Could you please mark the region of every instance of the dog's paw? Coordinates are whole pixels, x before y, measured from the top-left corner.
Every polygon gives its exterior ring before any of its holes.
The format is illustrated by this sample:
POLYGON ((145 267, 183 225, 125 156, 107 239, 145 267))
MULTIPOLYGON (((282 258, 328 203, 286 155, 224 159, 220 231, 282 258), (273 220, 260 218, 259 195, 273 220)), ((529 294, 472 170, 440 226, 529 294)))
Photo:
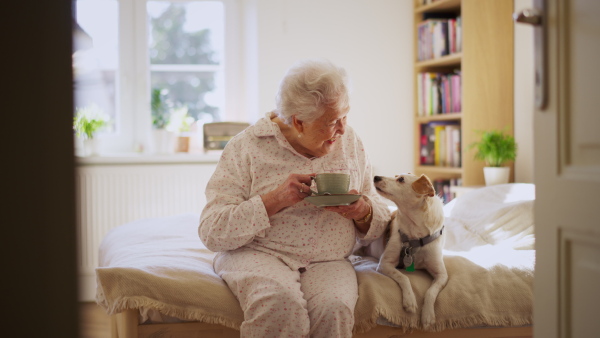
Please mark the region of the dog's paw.
POLYGON ((422 319, 421 317, 422 325, 426 328, 431 327, 435 322, 436 320, 434 311, 430 310, 424 308, 422 312, 422 319))
POLYGON ((411 289, 410 291, 405 293, 403 296, 403 307, 406 312, 411 313, 416 313, 417 309, 417 304, 416 299, 414 294, 411 289))

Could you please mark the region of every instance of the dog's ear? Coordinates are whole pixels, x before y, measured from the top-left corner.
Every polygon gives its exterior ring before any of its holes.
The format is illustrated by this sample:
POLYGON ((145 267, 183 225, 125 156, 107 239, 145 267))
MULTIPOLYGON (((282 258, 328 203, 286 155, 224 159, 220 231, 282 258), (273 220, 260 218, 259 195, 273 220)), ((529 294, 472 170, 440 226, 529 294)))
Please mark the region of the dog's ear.
POLYGON ((412 189, 419 194, 428 195, 426 196, 432 197, 435 195, 435 191, 433 186, 431 182, 427 176, 423 174, 416 181, 412 183, 412 189))

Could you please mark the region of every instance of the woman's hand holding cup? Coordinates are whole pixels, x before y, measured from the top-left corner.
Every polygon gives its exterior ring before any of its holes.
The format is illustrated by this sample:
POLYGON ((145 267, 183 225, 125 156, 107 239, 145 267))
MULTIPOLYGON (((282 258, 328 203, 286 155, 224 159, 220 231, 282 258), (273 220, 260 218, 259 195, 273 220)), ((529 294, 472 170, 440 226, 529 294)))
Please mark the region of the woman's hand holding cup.
MULTIPOLYGON (((356 223, 356 220, 362 220, 372 212, 371 206, 364 196, 361 196, 357 201, 349 205, 334 206, 330 206, 323 208, 326 210, 338 213, 343 217, 351 220, 355 221, 355 225, 358 229, 360 231, 364 233, 368 231, 370 220, 364 224, 360 224, 356 223)), ((360 194, 357 190, 353 189, 348 192, 351 194, 360 194)))
POLYGON ((290 174, 286 180, 274 190, 261 196, 269 217, 275 214, 284 208, 292 205, 302 200, 311 194, 310 185, 311 187, 312 179, 316 174, 312 173, 310 174, 290 174))

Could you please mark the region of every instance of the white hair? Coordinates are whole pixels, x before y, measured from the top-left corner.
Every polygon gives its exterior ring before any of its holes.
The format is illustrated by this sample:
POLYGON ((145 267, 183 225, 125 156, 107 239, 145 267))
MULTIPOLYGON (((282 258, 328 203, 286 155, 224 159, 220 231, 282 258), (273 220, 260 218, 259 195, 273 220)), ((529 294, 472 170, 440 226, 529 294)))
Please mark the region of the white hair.
POLYGON ((328 110, 343 111, 349 109, 348 80, 345 68, 336 66, 328 60, 320 59, 309 59, 298 62, 289 69, 282 80, 276 98, 276 113, 281 120, 290 126, 292 117, 295 114, 300 121, 312 122, 320 117, 328 110))

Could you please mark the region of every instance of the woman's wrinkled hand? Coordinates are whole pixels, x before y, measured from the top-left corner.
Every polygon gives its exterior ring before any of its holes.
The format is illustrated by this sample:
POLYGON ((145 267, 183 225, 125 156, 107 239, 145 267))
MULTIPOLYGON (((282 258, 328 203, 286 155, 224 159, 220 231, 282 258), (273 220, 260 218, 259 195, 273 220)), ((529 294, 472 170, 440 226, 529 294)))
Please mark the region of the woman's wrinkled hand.
MULTIPOLYGON (((362 195, 358 200, 349 205, 334 206, 330 206, 323 208, 326 210, 338 213, 343 217, 350 219, 358 220, 365 217, 368 213, 370 209, 368 202, 367 202, 362 195)), ((359 194, 359 192, 353 189, 354 190, 349 191, 349 194, 359 194)))
MULTIPOLYGON (((362 195, 358 200, 351 204, 346 206, 345 205, 339 206, 331 206, 323 208, 329 211, 335 212, 339 214, 343 217, 355 221, 363 219, 371 212, 371 207, 368 201, 362 195)), ((368 223, 360 227, 361 233, 364 229, 368 230, 368 223)), ((349 194, 359 194, 359 191, 352 189, 354 190, 349 191, 349 194)))
POLYGON ((261 196, 269 217, 271 216, 284 208, 292 205, 302 200, 311 194, 310 186, 312 182, 312 177, 316 176, 315 172, 310 174, 290 174, 286 180, 274 190, 261 196))

